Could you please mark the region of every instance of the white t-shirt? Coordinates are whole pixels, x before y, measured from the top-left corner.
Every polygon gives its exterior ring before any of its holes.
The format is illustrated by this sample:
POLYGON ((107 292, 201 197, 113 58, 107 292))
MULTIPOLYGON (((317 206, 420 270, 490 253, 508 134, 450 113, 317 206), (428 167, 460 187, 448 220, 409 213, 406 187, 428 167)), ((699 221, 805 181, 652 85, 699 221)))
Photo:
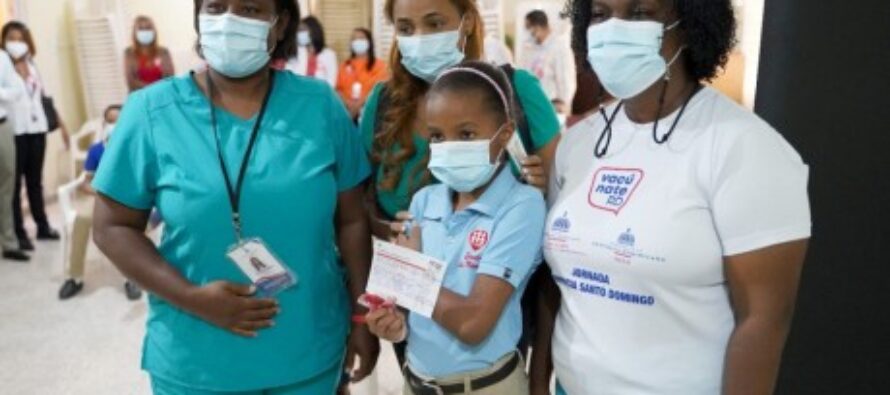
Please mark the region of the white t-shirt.
POLYGON ((523 59, 520 66, 535 75, 540 81, 543 89, 551 101, 559 100, 569 106, 572 102, 577 86, 577 80, 574 54, 571 49, 569 38, 552 33, 543 44, 531 43, 526 43, 523 59))
MULTIPOLYGON (((552 208, 547 223, 545 253, 563 297, 554 334, 553 350, 556 375, 568 394, 717 394, 721 391, 725 352, 734 324, 722 258, 809 237, 811 224, 807 191, 808 169, 794 149, 768 124, 711 88, 705 88, 692 99, 673 136, 663 146, 653 142, 652 125, 633 124, 621 110, 613 123, 613 138, 606 157, 595 160, 594 147, 606 122, 597 113, 566 132, 558 148, 550 195, 552 208)), ((660 122, 659 133, 666 133, 677 116, 676 112, 660 122)), ((605 110, 611 116, 615 104, 605 110)))

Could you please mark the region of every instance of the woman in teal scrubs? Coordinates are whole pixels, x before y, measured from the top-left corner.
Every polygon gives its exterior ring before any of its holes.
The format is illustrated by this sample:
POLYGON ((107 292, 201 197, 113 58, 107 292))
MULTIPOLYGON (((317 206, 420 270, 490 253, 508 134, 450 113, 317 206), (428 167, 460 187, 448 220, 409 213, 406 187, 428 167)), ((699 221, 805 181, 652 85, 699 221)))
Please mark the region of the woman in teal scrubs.
POLYGON ((359 136, 337 95, 324 83, 269 69, 270 59, 293 56, 299 10, 292 0, 194 0, 201 53, 208 64, 208 70, 170 79, 133 94, 125 105, 114 138, 93 183, 100 195, 95 208, 95 238, 98 245, 123 273, 152 293, 141 366, 151 375, 153 392, 160 395, 235 393, 244 394, 332 394, 340 381, 344 359, 348 368, 356 355, 362 365, 351 374, 354 381, 364 378, 375 366, 379 345, 364 327, 350 327, 350 315, 365 313, 353 303, 365 288, 370 260, 370 234, 362 199, 362 184, 370 173, 359 136), (258 240, 296 277, 296 284, 274 295, 261 295, 227 254, 240 241, 258 240), (159 207, 167 226, 158 249, 143 234, 152 207, 159 207), (341 250, 342 266, 334 248, 341 250))

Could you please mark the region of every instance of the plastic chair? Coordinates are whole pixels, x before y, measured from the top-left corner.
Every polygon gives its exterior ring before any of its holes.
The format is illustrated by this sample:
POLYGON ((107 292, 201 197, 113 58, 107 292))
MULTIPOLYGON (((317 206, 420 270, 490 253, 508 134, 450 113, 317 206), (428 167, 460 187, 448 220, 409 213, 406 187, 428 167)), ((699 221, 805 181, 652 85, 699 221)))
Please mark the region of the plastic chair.
POLYGON ((71 137, 70 170, 71 179, 77 179, 79 174, 82 173, 83 165, 86 160, 90 146, 101 138, 103 118, 94 118, 84 123, 78 132, 71 137))
POLYGON ((64 222, 62 227, 61 236, 61 243, 62 249, 61 260, 63 271, 68 267, 71 245, 71 236, 77 215, 77 211, 74 204, 77 194, 77 189, 86 181, 87 173, 81 173, 75 180, 63 185, 58 188, 58 200, 64 222))

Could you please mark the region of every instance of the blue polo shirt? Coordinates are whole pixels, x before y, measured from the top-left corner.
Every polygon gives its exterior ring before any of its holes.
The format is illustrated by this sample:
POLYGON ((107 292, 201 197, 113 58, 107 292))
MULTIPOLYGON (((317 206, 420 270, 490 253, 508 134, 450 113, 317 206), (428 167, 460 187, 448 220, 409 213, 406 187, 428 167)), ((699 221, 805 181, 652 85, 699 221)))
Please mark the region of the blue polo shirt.
POLYGON ((446 185, 427 186, 414 196, 410 212, 422 228, 423 253, 448 262, 443 287, 464 296, 469 296, 478 275, 487 275, 502 279, 516 288, 488 339, 476 346, 465 344, 433 320, 412 313, 409 317, 408 360, 413 371, 426 376, 439 377, 487 368, 508 353, 515 351, 522 331, 522 314, 520 302, 529 278, 542 259, 542 244, 546 211, 545 202, 540 190, 521 184, 511 172, 502 169, 480 198, 468 208, 453 213, 452 192, 446 185))
MULTIPOLYGON (((283 72, 276 72, 274 86, 244 181, 241 204, 245 238, 260 238, 298 277, 300 283, 276 296, 282 308, 273 328, 259 331, 258 337, 250 340, 215 326, 159 298, 150 296, 142 365, 151 375, 191 389, 222 392, 248 391, 292 385, 325 373, 342 362, 349 325, 350 305, 343 270, 335 255, 335 214, 339 193, 356 188, 371 172, 357 132, 345 108, 331 88, 324 83, 283 72)), ((94 182, 95 190, 125 206, 146 211, 156 206, 164 216, 166 227, 158 250, 165 260, 192 284, 203 285, 220 280, 249 285, 249 279, 225 255, 235 241, 230 207, 211 126, 209 102, 189 74, 160 82, 129 96, 94 182)), ((218 130, 229 174, 237 175, 257 116, 246 120, 217 107, 218 130)))

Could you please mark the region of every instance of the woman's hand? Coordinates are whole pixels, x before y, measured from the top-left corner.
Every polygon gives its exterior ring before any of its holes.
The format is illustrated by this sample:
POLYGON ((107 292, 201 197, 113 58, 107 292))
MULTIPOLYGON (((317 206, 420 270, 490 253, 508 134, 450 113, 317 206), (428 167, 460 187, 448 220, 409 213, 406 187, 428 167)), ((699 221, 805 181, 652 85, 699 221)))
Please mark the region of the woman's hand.
POLYGON ((535 155, 531 155, 522 163, 521 178, 529 185, 535 187, 546 193, 548 186, 548 178, 541 157, 535 155))
POLYGON ((370 332, 382 339, 395 343, 403 342, 407 337, 407 327, 405 314, 393 306, 388 308, 382 308, 371 311, 365 317, 370 332))
POLYGON ((380 350, 379 342, 364 325, 354 325, 350 334, 347 345, 347 356, 344 365, 350 376, 350 381, 353 383, 359 382, 369 376, 373 371, 376 365, 380 350), (359 359, 359 365, 358 369, 353 369, 356 355, 359 359))
POLYGON ((273 299, 262 299, 254 298, 255 287, 236 284, 224 281, 217 281, 195 289, 191 296, 190 311, 206 321, 244 337, 253 338, 258 336, 257 331, 274 326, 273 318, 280 312, 278 302, 273 299))
POLYGON ((414 221, 409 212, 401 212, 397 214, 397 221, 391 223, 391 242, 403 247, 422 252, 422 235, 420 223, 414 221))

